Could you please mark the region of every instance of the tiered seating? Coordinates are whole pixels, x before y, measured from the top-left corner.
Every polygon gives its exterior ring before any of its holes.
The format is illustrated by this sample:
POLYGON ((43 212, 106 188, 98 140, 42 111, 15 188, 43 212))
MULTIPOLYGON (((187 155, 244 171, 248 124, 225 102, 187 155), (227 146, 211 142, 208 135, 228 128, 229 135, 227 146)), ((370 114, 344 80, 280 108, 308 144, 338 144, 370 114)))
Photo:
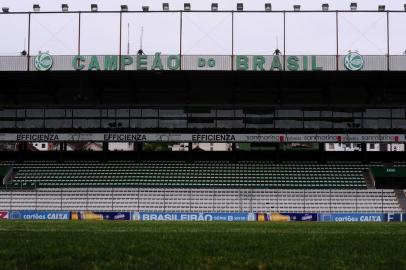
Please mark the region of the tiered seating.
POLYGON ((21 164, 11 163, 17 173, 12 183, 13 187, 36 187, 40 188, 75 187, 143 187, 166 188, 295 188, 299 189, 324 188, 366 188, 363 173, 368 167, 360 163, 336 163, 322 164, 307 162, 276 163, 268 162, 242 162, 236 163, 212 161, 190 163, 178 161, 151 161, 137 162, 124 161, 104 163, 86 161, 88 162, 67 162, 63 163, 49 162, 26 162, 21 164))
POLYGON ((337 212, 401 212, 400 208, 393 190, 322 190, 318 189, 308 190, 262 189, 159 189, 137 188, 55 188, 51 189, 23 190, 0 190, 0 210, 63 210, 78 211, 82 210, 103 211, 141 211, 182 212, 316 212, 320 213, 337 212))

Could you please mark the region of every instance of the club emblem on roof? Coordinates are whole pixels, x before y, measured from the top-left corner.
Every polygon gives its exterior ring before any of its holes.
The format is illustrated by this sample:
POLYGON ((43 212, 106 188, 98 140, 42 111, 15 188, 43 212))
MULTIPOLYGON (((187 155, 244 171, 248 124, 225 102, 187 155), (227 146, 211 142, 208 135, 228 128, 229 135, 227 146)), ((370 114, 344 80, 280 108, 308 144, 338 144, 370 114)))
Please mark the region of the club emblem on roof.
POLYGON ((34 60, 34 63, 36 70, 41 71, 47 71, 51 69, 53 65, 53 59, 51 55, 47 53, 38 53, 40 54, 36 56, 34 60))
POLYGON ((347 70, 354 71, 358 71, 363 69, 364 65, 364 61, 363 56, 356 52, 351 52, 345 56, 344 61, 344 65, 347 70))

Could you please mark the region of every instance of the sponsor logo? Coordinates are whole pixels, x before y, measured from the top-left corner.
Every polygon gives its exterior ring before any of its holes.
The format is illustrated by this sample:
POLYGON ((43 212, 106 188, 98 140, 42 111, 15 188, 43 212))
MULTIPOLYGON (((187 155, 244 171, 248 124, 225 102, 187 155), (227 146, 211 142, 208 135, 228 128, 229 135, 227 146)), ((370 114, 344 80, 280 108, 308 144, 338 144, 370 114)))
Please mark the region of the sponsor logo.
POLYGON ((136 212, 133 215, 133 220, 152 221, 250 221, 254 220, 254 215, 249 216, 249 213, 175 213, 143 212, 140 213, 136 212))
POLYGON ((39 141, 43 142, 48 141, 59 141, 59 137, 58 134, 17 134, 17 136, 16 140, 19 141, 39 141))
POLYGON ((378 214, 372 213, 368 214, 352 213, 335 213, 331 214, 322 214, 320 220, 323 221, 345 222, 382 222, 384 218, 384 214, 378 214))
POLYGON ((9 218, 13 219, 34 220, 69 220, 70 218, 70 212, 46 212, 38 211, 40 212, 30 211, 12 211, 9 218))
POLYGON ((356 52, 351 52, 345 56, 344 61, 344 65, 347 70, 354 71, 358 71, 363 69, 364 65, 364 60, 362 56, 358 53, 356 52))
POLYGON ((53 59, 51 55, 47 53, 41 53, 35 57, 34 62, 35 67, 37 71, 47 71, 51 69, 53 65, 53 59))
POLYGON ((8 219, 9 217, 9 215, 7 211, 0 211, 0 220, 3 219, 8 219))
POLYGON ((192 135, 192 141, 197 142, 204 142, 217 141, 226 142, 235 141, 235 135, 231 134, 196 134, 192 135))
POLYGON ((104 141, 121 141, 125 142, 130 141, 147 141, 147 138, 145 134, 104 134, 104 141))

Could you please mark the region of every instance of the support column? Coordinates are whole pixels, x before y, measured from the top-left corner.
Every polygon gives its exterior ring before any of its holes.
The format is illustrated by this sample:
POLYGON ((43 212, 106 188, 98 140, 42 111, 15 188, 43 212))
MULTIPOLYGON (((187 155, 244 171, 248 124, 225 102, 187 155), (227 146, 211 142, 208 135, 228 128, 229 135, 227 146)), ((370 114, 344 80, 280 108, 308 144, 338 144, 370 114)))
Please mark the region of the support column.
POLYGON ((367 162, 368 160, 367 144, 368 143, 362 142, 361 145, 361 150, 362 158, 363 162, 367 162))
POLYGON ((137 161, 141 161, 142 160, 143 144, 142 142, 138 142, 135 144, 134 145, 136 149, 136 150, 137 158, 136 156, 137 161))
POLYGON ((325 156, 325 143, 318 143, 319 149, 319 162, 323 164, 326 163, 325 156))

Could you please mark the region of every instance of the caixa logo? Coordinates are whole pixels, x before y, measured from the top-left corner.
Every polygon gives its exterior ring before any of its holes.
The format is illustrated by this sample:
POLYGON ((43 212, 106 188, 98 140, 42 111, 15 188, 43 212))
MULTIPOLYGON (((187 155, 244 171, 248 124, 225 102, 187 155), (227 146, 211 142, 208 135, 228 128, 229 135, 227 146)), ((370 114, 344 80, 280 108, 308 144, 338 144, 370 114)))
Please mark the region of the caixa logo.
POLYGON ((47 71, 51 69, 53 65, 53 59, 51 55, 47 53, 38 53, 40 54, 36 56, 34 60, 34 64, 37 71, 47 71))
POLYGON ((345 56, 344 61, 344 65, 347 70, 354 71, 358 71, 363 69, 364 65, 364 61, 363 56, 362 56, 357 52, 351 52, 345 56))

